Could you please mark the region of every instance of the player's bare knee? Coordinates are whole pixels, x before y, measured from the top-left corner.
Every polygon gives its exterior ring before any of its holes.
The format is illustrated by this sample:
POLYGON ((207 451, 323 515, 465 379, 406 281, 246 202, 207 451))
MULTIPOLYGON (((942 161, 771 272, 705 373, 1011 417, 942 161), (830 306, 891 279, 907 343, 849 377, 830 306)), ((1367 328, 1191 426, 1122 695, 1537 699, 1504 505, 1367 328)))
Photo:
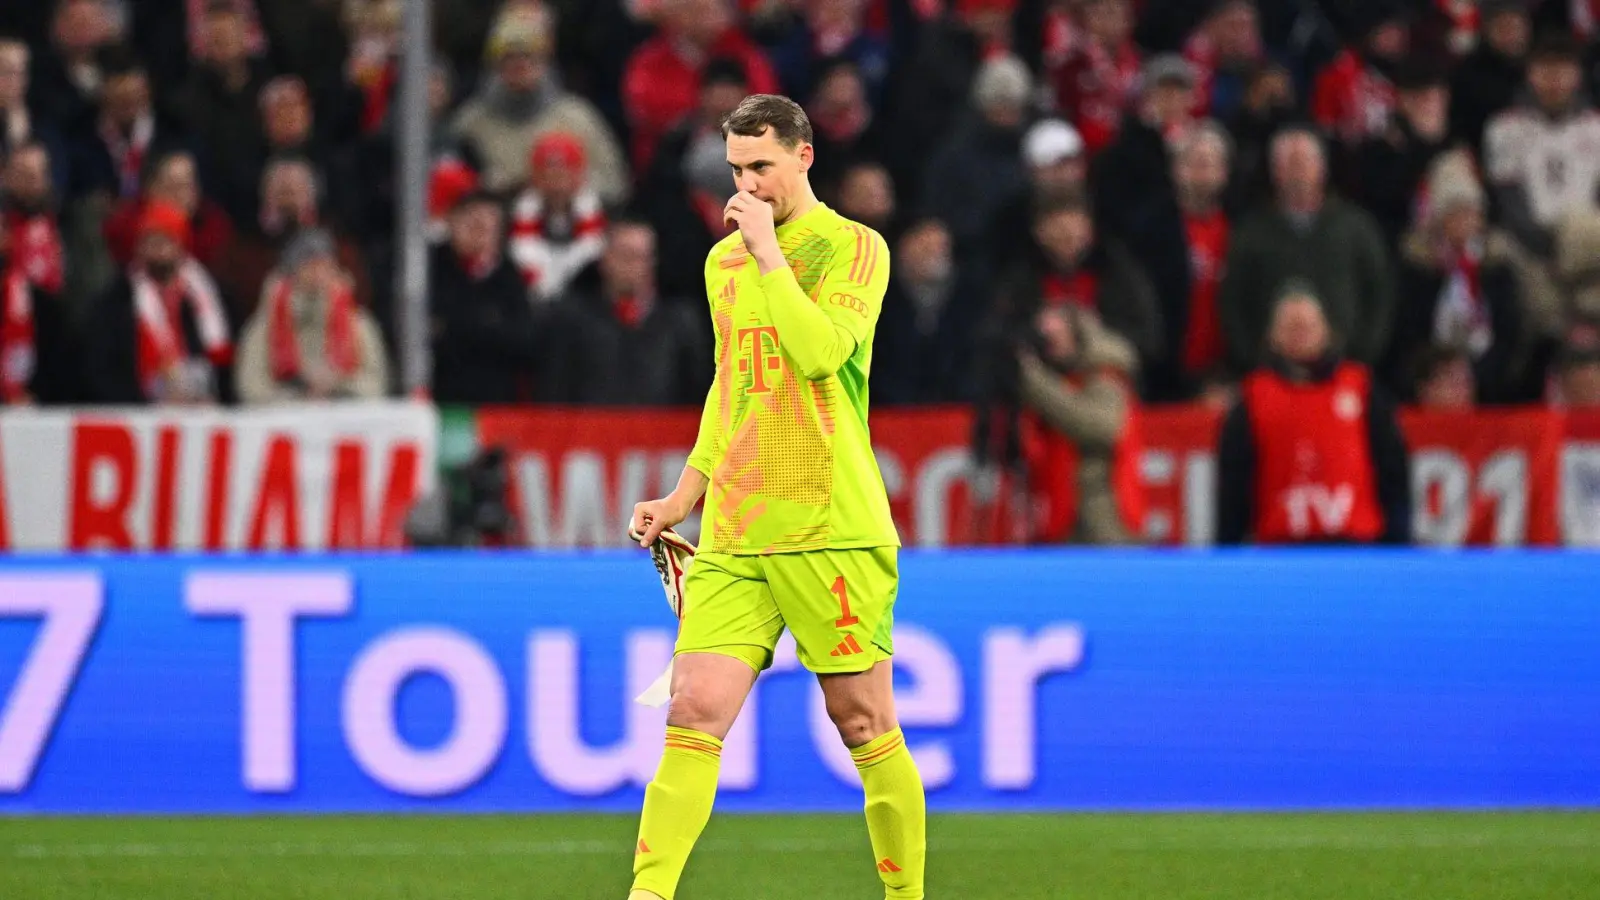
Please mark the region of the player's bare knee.
POLYGON ((734 715, 729 713, 724 702, 719 699, 717 691, 691 680, 677 686, 669 705, 667 721, 670 726, 689 729, 722 738, 731 725, 734 715))
POLYGON ((828 713, 846 747, 860 747, 895 728, 893 713, 875 708, 870 704, 857 701, 828 704, 828 713))

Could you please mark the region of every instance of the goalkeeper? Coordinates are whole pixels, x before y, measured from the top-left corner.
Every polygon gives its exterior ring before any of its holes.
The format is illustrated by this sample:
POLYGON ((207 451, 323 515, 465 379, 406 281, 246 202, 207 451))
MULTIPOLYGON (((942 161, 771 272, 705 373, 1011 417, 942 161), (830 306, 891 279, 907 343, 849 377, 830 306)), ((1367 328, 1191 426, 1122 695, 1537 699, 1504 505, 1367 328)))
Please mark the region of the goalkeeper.
POLYGON ((746 97, 722 126, 736 192, 723 214, 738 230, 714 246, 705 263, 705 277, 716 338, 716 371, 687 467, 670 497, 637 504, 631 524, 646 546, 687 516, 707 491, 699 551, 685 581, 685 614, 677 641, 664 755, 645 793, 630 900, 672 900, 685 863, 713 808, 722 744, 758 674, 769 666, 784 627, 794 633, 800 662, 817 675, 833 722, 861 773, 873 860, 889 898, 923 899, 925 804, 921 779, 896 721, 890 663, 899 542, 868 432, 868 382, 873 334, 890 272, 889 252, 881 235, 818 202, 806 175, 814 161, 811 126, 801 106, 782 96, 746 97))

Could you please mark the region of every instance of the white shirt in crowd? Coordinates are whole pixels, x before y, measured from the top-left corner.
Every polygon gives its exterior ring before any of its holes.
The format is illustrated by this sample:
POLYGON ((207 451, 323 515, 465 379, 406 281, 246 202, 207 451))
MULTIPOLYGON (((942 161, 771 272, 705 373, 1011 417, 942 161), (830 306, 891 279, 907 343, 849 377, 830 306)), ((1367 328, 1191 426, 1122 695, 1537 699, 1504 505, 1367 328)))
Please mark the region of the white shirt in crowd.
POLYGON ((1595 207, 1600 184, 1600 114, 1589 108, 1556 120, 1536 109, 1515 108, 1496 115, 1485 132, 1485 159, 1488 178, 1492 184, 1523 187, 1534 222, 1542 227, 1552 227, 1565 213, 1595 207))

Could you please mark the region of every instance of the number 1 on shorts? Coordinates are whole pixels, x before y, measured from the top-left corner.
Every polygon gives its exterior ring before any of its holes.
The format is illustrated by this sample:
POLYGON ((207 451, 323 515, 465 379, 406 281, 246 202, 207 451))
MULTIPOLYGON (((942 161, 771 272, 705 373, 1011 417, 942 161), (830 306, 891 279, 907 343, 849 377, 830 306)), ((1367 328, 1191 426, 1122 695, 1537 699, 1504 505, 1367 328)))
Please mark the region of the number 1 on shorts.
POLYGON ((831 591, 838 597, 842 614, 840 618, 835 621, 835 627, 842 629, 859 623, 859 618, 851 614, 848 595, 844 577, 842 575, 837 577, 832 586, 831 591))

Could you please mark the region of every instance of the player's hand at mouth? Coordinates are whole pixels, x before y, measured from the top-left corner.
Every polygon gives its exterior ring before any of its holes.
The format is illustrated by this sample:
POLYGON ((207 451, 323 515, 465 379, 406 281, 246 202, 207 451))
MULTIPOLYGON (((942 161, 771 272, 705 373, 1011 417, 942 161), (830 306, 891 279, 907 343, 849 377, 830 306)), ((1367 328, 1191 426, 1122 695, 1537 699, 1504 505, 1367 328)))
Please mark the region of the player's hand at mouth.
POLYGON ((784 263, 777 242, 773 206, 746 191, 740 191, 731 198, 725 207, 723 220, 737 226, 743 237, 746 248, 759 264, 763 273, 784 263))

